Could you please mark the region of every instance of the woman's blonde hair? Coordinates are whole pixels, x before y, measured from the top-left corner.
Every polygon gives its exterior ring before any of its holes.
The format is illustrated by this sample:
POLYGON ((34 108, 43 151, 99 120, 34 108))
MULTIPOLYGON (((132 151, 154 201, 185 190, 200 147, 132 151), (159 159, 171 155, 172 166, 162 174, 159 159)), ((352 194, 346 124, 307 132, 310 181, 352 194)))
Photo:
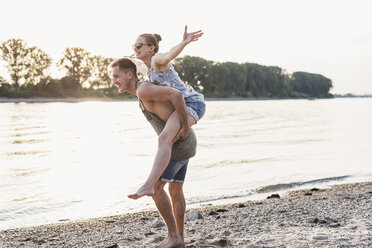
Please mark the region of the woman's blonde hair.
POLYGON ((138 37, 143 37, 148 45, 152 45, 155 46, 154 52, 157 53, 159 49, 159 43, 162 39, 160 35, 158 34, 153 34, 145 33, 143 34, 142 34, 138 37))

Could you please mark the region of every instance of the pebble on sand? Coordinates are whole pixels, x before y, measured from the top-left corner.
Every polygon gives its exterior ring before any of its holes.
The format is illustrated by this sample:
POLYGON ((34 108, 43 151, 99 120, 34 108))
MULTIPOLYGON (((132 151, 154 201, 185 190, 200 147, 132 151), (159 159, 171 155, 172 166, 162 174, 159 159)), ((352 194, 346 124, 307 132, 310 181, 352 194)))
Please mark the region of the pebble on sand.
POLYGON ((280 197, 280 195, 278 194, 273 194, 269 196, 268 195, 267 199, 279 199, 280 197))
POLYGON ((158 218, 156 218, 152 221, 151 226, 153 228, 159 228, 165 226, 164 222, 158 218))
MULTIPOLYGON (((186 221, 185 226, 185 248, 210 247, 280 247, 327 247, 331 245, 335 247, 349 247, 368 248, 372 247, 371 233, 372 229, 372 207, 371 200, 372 182, 338 185, 316 191, 312 197, 303 195, 310 189, 290 192, 279 200, 269 200, 249 201, 242 203, 245 207, 240 209, 237 204, 229 204, 217 206, 210 205, 190 210, 187 214, 187 219, 197 221, 186 221)), ((167 231, 159 214, 153 210, 135 213, 78 221, 60 222, 53 224, 41 226, 12 229, 0 231, 0 248, 6 248, 21 247, 25 248, 60 247, 125 248, 123 247, 139 248, 156 246, 166 237, 167 231)))
POLYGON ((192 221, 196 220, 203 219, 203 217, 199 211, 191 211, 187 213, 186 216, 186 220, 188 221, 192 221))

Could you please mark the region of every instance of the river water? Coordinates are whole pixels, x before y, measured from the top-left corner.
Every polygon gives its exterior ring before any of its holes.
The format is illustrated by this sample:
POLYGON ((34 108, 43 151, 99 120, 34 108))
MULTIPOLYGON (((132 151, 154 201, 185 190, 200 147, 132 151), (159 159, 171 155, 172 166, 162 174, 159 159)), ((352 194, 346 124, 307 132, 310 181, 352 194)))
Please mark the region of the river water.
MULTIPOLYGON (((142 198, 136 201, 127 198, 126 194, 133 193, 144 182, 150 170, 157 145, 156 135, 141 113, 137 101, 119 101, 109 102, 91 101, 87 102, 11 103, 0 103, 0 229, 4 229, 126 213, 155 208, 150 198, 142 198)), ((270 194, 300 188, 323 187, 341 183, 372 181, 372 98, 353 98, 351 99, 298 100, 230 101, 207 101, 207 113, 194 128, 198 138, 197 155, 190 161, 184 188, 188 207, 210 203, 215 204, 263 198, 270 194)))

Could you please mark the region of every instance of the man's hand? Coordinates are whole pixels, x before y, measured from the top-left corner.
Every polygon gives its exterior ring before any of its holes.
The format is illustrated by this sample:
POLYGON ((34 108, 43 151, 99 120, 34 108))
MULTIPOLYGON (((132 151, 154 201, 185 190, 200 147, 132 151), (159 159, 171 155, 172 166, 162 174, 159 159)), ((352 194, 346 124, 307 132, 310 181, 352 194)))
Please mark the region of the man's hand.
POLYGON ((179 140, 183 140, 187 138, 189 134, 190 130, 190 127, 188 126, 183 126, 174 139, 174 143, 175 142, 179 140))

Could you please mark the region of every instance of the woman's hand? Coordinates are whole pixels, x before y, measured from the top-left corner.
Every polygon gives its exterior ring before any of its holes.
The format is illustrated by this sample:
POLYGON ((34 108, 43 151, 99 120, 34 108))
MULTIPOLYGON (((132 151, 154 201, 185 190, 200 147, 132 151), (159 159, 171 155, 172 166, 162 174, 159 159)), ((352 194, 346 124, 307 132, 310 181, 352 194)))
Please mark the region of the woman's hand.
POLYGON ((203 34, 204 33, 200 30, 195 32, 187 33, 187 26, 186 24, 184 33, 183 38, 183 43, 186 45, 193 41, 197 41, 203 34))
POLYGON ((155 71, 164 71, 168 69, 169 67, 169 63, 179 55, 185 47, 188 44, 193 41, 197 41, 203 34, 201 30, 195 32, 187 33, 187 26, 186 24, 183 39, 179 44, 173 47, 167 52, 163 53, 155 54, 152 60, 152 64, 155 71))

